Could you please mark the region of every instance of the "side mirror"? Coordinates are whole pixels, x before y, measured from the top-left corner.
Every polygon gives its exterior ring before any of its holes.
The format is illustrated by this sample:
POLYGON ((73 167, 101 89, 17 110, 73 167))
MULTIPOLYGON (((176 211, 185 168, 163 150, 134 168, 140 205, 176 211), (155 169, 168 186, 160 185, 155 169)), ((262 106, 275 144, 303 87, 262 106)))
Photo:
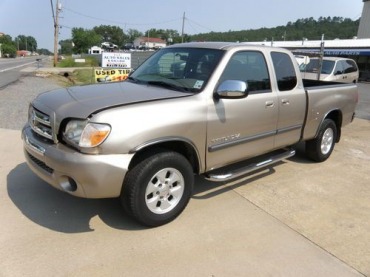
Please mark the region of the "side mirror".
POLYGON ((248 95, 247 89, 248 87, 247 83, 239 80, 226 80, 221 83, 218 87, 214 96, 218 99, 222 98, 227 99, 237 99, 247 97, 248 95))

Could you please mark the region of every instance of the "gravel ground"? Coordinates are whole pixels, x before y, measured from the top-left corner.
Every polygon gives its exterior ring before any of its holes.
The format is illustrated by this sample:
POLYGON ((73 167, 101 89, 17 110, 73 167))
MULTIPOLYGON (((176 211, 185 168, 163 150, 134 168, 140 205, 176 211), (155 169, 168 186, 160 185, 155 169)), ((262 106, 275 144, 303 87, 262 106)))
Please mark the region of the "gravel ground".
POLYGON ((0 128, 17 130, 21 130, 27 120, 28 107, 30 102, 39 94, 43 92, 61 87, 55 79, 51 78, 36 77, 33 73, 23 77, 14 83, 0 89, 0 128))

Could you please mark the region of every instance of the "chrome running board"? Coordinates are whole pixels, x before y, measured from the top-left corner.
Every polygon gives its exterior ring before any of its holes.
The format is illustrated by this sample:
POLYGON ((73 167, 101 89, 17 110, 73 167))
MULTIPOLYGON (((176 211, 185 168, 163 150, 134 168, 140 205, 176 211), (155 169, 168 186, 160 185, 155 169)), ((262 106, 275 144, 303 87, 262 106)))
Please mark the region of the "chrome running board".
POLYGON ((256 163, 252 163, 241 167, 236 169, 232 169, 228 171, 224 169, 220 169, 206 173, 205 176, 206 179, 211 181, 220 182, 228 181, 234 179, 235 179, 247 174, 269 166, 278 162, 282 160, 287 159, 295 155, 295 150, 289 149, 282 153, 277 154, 256 163))

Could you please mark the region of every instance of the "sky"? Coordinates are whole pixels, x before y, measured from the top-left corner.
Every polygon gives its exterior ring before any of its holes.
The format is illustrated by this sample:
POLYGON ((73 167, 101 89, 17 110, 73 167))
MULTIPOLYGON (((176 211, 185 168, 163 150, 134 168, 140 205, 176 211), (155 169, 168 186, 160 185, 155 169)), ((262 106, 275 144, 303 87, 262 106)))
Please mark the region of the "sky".
MULTIPOLYGON (((59 23, 61 27, 58 40, 71 39, 71 29, 75 27, 81 27, 85 29, 91 29, 96 26, 105 25, 118 26, 124 30, 135 29, 144 32, 150 29, 175 29, 181 34, 183 26, 186 34, 193 34, 213 32, 223 32, 275 27, 285 25, 289 22, 294 22, 298 19, 312 17, 316 20, 320 17, 337 16, 356 20, 362 16, 363 0, 243 0, 231 0, 227 1, 213 0, 133 0, 129 1, 119 0, 58 0, 62 7, 59 23), (185 19, 183 24, 184 13, 185 19)), ((10 35, 13 39, 19 35, 31 36, 35 38, 39 48, 46 48, 53 52, 54 38, 54 23, 52 15, 52 2, 55 12, 56 0, 0 0, 0 32, 10 35)))

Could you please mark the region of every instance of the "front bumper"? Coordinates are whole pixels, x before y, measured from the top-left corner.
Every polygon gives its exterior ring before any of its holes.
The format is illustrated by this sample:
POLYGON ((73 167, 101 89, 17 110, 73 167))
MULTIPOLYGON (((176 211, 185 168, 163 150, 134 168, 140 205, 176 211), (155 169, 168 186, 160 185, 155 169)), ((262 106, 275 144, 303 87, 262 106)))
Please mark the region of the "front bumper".
POLYGON ((22 131, 22 136, 26 161, 31 170, 42 179, 54 187, 69 193, 75 196, 87 198, 105 198, 118 197, 120 194, 124 178, 128 170, 129 164, 134 154, 96 155, 83 154, 62 144, 51 144, 39 139, 27 124, 22 131))

